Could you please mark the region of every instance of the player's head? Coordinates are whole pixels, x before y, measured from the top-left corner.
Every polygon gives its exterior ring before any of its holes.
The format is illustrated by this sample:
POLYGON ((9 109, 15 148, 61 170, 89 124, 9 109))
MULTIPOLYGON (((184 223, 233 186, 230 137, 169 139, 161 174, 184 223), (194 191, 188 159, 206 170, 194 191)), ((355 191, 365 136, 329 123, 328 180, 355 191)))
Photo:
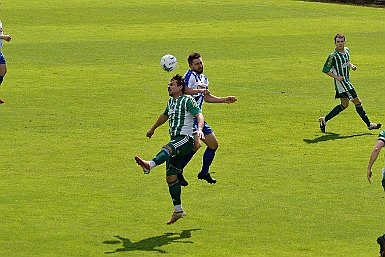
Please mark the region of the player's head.
POLYGON ((336 49, 340 51, 343 51, 345 46, 345 36, 342 34, 336 34, 334 38, 335 46, 336 44, 336 49))
POLYGON ((178 74, 171 78, 170 82, 168 84, 168 88, 169 96, 174 97, 176 97, 184 93, 184 81, 183 77, 178 74))
POLYGON ((344 34, 336 34, 334 37, 334 41, 336 44, 337 40, 338 39, 339 39, 343 41, 345 41, 345 37, 344 34))
POLYGON ((204 68, 204 64, 201 55, 198 53, 191 53, 188 58, 188 61, 190 69, 198 73, 199 74, 203 73, 204 68))

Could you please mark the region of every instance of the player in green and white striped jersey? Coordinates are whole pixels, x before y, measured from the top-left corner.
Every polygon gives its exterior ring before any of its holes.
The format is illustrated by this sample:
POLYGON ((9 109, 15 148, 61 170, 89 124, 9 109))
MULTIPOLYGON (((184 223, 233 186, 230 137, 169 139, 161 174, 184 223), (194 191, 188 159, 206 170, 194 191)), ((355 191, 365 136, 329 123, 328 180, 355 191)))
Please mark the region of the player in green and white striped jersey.
MULTIPOLYGON (((372 167, 376 160, 381 150, 385 145, 385 130, 382 130, 379 134, 378 139, 374 147, 370 156, 370 157, 367 170, 367 176, 369 183, 372 183, 372 167)), ((385 167, 383 167, 382 172, 382 185, 385 191, 385 167)))
POLYGON ((166 179, 169 187, 169 191, 174 205, 174 211, 170 220, 166 223, 170 225, 187 214, 182 209, 181 198, 181 186, 176 175, 183 169, 182 158, 193 150, 194 140, 193 132, 194 116, 197 120, 198 124, 198 129, 194 132, 200 140, 205 138, 202 130, 204 123, 204 119, 200 109, 192 96, 184 94, 183 76, 177 75, 170 80, 168 86, 169 98, 165 111, 161 114, 156 122, 147 132, 146 136, 151 138, 154 133, 155 129, 169 120, 169 132, 171 139, 151 161, 147 161, 138 156, 135 157, 137 164, 141 166, 145 174, 148 174, 152 168, 166 162, 166 179))
POLYGON ((358 97, 352 84, 350 81, 350 69, 355 71, 357 67, 350 62, 350 56, 349 49, 345 45, 345 36, 342 34, 336 34, 334 40, 336 47, 334 51, 329 55, 324 65, 323 70, 324 73, 334 78, 335 87, 336 93, 335 98, 340 98, 341 103, 338 105, 324 117, 319 118, 321 132, 325 132, 326 123, 349 106, 349 101, 352 101, 355 105, 357 113, 358 113, 367 126, 369 130, 381 128, 381 124, 371 123, 365 111, 362 106, 360 98, 358 97))

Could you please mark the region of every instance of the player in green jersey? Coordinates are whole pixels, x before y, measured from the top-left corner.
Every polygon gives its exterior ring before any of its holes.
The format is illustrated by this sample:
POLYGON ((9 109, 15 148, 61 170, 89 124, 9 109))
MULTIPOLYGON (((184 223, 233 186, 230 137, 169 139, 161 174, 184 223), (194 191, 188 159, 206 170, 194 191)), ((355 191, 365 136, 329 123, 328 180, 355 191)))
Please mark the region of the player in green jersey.
POLYGON ((350 62, 350 56, 349 49, 345 45, 345 36, 342 34, 336 34, 334 40, 336 47, 334 51, 330 54, 325 63, 322 71, 334 79, 336 93, 335 97, 340 99, 341 103, 332 110, 324 117, 319 118, 321 132, 325 132, 326 123, 342 111, 348 107, 350 100, 354 103, 357 112, 367 126, 369 130, 381 128, 381 124, 371 123, 365 111, 362 106, 361 101, 354 89, 354 88, 350 81, 349 72, 351 68, 354 72, 357 67, 350 62))
POLYGON ((138 156, 135 157, 137 164, 141 166, 145 174, 148 174, 152 168, 166 162, 166 180, 168 184, 170 194, 175 208, 170 220, 166 223, 170 225, 187 214, 182 209, 181 198, 181 186, 177 177, 178 172, 183 169, 182 158, 187 154, 193 150, 194 140, 193 132, 194 116, 198 122, 198 129, 194 133, 201 139, 205 139, 202 130, 204 123, 204 118, 199 107, 193 97, 184 93, 183 77, 179 75, 175 75, 170 81, 168 85, 168 92, 170 97, 166 109, 159 117, 152 127, 147 131, 146 136, 151 138, 154 133, 155 129, 169 120, 169 132, 171 139, 151 161, 144 160, 138 156))
MULTIPOLYGON (((370 156, 370 157, 367 170, 367 176, 369 183, 372 183, 372 167, 376 160, 382 148, 384 147, 385 143, 385 130, 382 130, 379 135, 378 138, 378 139, 374 147, 370 156)), ((385 166, 382 170, 382 185, 385 191, 385 166)))

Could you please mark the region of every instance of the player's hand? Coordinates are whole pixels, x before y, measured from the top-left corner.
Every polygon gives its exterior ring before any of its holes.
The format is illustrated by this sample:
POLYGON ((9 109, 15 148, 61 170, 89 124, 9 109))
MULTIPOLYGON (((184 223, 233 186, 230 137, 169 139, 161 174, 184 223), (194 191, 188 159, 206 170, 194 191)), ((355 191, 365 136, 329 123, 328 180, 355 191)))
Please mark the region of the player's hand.
POLYGON ((154 133, 154 130, 153 129, 149 129, 146 134, 146 137, 151 138, 154 133))
POLYGON ((4 35, 3 34, 2 39, 8 42, 11 40, 11 36, 9 35, 4 35))
POLYGON ((370 169, 368 169, 367 175, 368 181, 371 185, 372 181, 372 178, 371 180, 372 176, 372 170, 370 169))
POLYGON ((343 81, 345 78, 342 76, 337 76, 334 78, 338 81, 343 81))
POLYGON ((237 98, 234 96, 227 96, 225 102, 228 103, 233 103, 237 101, 237 98))
POLYGON ((197 135, 199 139, 205 139, 204 134, 201 129, 199 129, 196 131, 195 132, 197 135))
POLYGON ((211 94, 210 93, 209 89, 205 89, 203 92, 204 96, 205 95, 211 94))

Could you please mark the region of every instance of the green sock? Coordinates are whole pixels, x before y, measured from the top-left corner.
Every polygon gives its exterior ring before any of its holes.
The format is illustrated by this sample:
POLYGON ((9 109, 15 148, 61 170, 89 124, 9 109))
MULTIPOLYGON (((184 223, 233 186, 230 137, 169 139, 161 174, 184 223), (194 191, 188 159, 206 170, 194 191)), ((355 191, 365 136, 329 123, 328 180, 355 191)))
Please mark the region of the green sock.
POLYGON ((326 121, 330 120, 337 115, 346 108, 343 108, 341 104, 340 104, 336 106, 335 106, 331 112, 330 110, 330 113, 325 116, 325 121, 328 122, 326 121))
POLYGON ((156 165, 159 165, 169 160, 170 158, 170 154, 168 149, 164 148, 162 148, 162 150, 151 160, 154 161, 156 165))
POLYGON ((175 181, 168 184, 169 188, 169 190, 173 203, 174 207, 176 205, 180 205, 181 203, 181 187, 178 180, 175 181))
POLYGON ((369 128, 370 124, 369 118, 368 118, 366 113, 361 104, 359 104, 355 106, 356 108, 357 113, 358 113, 361 118, 366 124, 369 128))

